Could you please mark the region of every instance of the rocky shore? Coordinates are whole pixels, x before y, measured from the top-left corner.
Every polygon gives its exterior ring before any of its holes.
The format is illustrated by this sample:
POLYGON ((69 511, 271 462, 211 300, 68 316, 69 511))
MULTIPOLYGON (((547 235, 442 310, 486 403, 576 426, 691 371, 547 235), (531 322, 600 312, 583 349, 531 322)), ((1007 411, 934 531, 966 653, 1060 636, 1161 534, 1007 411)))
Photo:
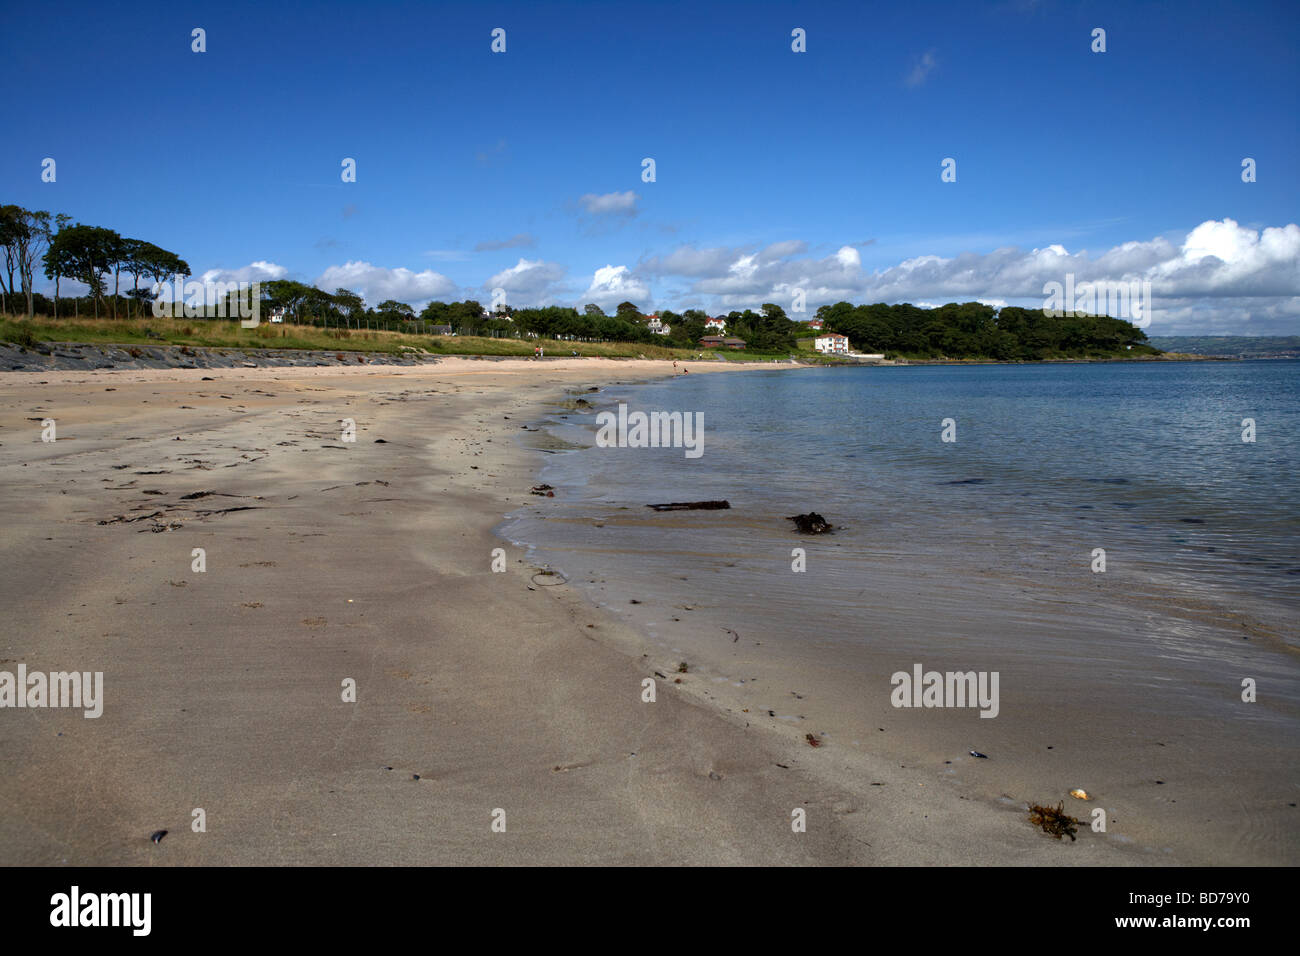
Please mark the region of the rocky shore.
POLYGON ((412 366, 434 364, 440 360, 438 356, 412 350, 392 353, 318 350, 209 348, 184 346, 120 345, 95 345, 72 343, 43 343, 30 347, 9 343, 0 343, 0 371, 30 371, 119 369, 124 370, 287 367, 336 367, 350 365, 412 366))

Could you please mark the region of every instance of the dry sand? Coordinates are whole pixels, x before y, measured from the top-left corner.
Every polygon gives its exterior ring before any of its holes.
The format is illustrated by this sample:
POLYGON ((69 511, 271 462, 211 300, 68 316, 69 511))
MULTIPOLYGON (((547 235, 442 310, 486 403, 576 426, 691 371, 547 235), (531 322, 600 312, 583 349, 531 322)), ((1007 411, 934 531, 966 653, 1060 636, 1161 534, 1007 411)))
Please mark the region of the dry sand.
POLYGON ((573 387, 673 374, 669 363, 591 360, 487 362, 449 359, 434 367, 12 373, 0 379, 0 518, 4 523, 0 669, 103 671, 103 717, 58 709, 0 709, 0 864, 1110 864, 1167 862, 1081 830, 1078 843, 1058 842, 1031 828, 1020 805, 975 803, 891 762, 838 753, 723 712, 690 691, 691 674, 656 679, 657 702, 640 699, 653 666, 635 650, 639 638, 566 585, 553 586, 491 529, 527 496, 539 457, 515 440, 523 424, 573 387), (506 549, 507 573, 489 570, 494 548, 506 549), (357 442, 339 441, 344 418, 356 419, 357 442), (39 439, 44 418, 57 421, 57 442, 39 439), (206 549, 206 572, 191 570, 193 548, 206 549), (792 832, 794 809, 806 811, 807 832, 792 832), (356 703, 341 700, 346 678, 357 681, 356 703), (491 830, 496 809, 505 810, 505 833, 491 830), (206 833, 191 828, 195 809, 204 810, 206 833))

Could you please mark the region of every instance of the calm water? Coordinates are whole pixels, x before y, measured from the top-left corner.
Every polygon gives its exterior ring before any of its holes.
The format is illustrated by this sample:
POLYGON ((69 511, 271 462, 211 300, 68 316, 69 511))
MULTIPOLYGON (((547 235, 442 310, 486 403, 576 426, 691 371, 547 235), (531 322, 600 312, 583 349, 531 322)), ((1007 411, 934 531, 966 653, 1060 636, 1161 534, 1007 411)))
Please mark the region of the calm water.
MULTIPOLYGON (((1300 362, 1247 362, 828 369, 693 375, 589 395, 601 409, 625 400, 632 409, 704 412, 704 455, 688 460, 681 449, 595 448, 595 415, 557 412, 548 430, 579 449, 549 455, 541 478, 556 487, 556 498, 538 499, 509 518, 502 531, 640 631, 668 662, 686 656, 718 680, 740 680, 728 635, 739 634, 772 665, 767 681, 800 679, 839 704, 825 712, 842 717, 860 700, 872 707, 891 671, 930 659, 1001 672, 1026 714, 1040 714, 1083 688, 1109 702, 1089 717, 1123 734, 1138 711, 1149 721, 1200 721, 1227 752, 1257 747, 1262 766, 1269 737, 1241 737, 1244 718, 1271 726, 1273 741, 1300 741, 1300 520, 1296 513, 1300 426, 1300 362), (785 515, 817 510, 837 527, 831 536, 797 536, 785 515), (653 513, 648 502, 729 499, 731 510, 653 513), (1235 687, 1242 673, 1269 687, 1267 700, 1243 713, 1235 687), (1256 420, 1256 442, 1241 441, 1244 418, 1256 420), (940 441, 945 418, 956 421, 956 442, 940 441), (1106 573, 1091 570, 1097 548, 1105 550, 1106 573), (806 571, 794 572, 794 548, 806 551, 806 571)), ((870 723, 860 708, 845 729, 870 723)))
POLYGON ((1295 860, 1298 847, 1292 820, 1300 724, 1300 519, 1296 514, 1300 444, 1300 362, 1243 362, 826 369, 695 375, 590 394, 598 410, 626 401, 633 410, 704 412, 704 453, 688 460, 681 449, 594 448, 595 415, 557 410, 546 429, 575 449, 550 454, 540 477, 557 489, 511 515, 501 530, 640 633, 648 664, 664 672, 688 660, 693 682, 722 707, 821 734, 841 747, 950 776, 991 802, 1086 783, 1120 805, 1142 841, 1207 853, 1206 859, 1295 860), (889 701, 890 674, 919 662, 936 668, 999 672, 1003 683, 1000 719, 983 721, 974 712, 897 710, 889 701), (785 516, 815 510, 837 526, 833 535, 797 536, 785 516), (655 513, 647 503, 728 498, 731 510, 655 513), (996 774, 963 766, 969 748, 996 755, 996 774), (1242 703, 1243 676, 1262 688, 1257 703, 1242 703), (1272 813, 1241 822, 1242 800, 1272 813), (941 442, 942 420, 956 420, 956 442, 941 442), (1241 441, 1245 418, 1256 422, 1256 442, 1241 441), (1091 570, 1097 548, 1106 551, 1106 573, 1091 570), (792 568, 795 548, 806 551, 806 571, 792 568))
MULTIPOLYGON (((835 537, 839 560, 887 551, 1016 563, 1046 562, 1042 570, 1090 569, 1093 548, 1105 548, 1108 572, 1212 601, 1247 605, 1278 627, 1294 614, 1300 581, 1300 478, 1300 362, 1272 362, 865 368, 697 375, 601 393, 599 409, 625 400, 632 409, 704 412, 704 455, 693 460, 674 449, 589 449, 553 457, 542 478, 561 488, 560 502, 516 516, 506 533, 549 550, 561 567, 564 552, 612 542, 583 519, 601 515, 633 521, 613 544, 630 555, 629 573, 655 566, 654 554, 746 552, 739 539, 788 544, 790 525, 780 517, 815 509, 846 531, 835 537), (643 505, 657 500, 730 499, 732 512, 647 517, 643 505), (942 419, 956 422, 956 442, 941 441, 942 419), (1243 418, 1256 421, 1256 442, 1242 442, 1243 418), (998 555, 999 545, 1015 548, 1014 556, 998 555)), ((594 416, 570 415, 551 430, 575 444, 594 444, 594 416)), ((835 581, 825 581, 827 594, 802 593, 809 600, 836 599, 835 581)))

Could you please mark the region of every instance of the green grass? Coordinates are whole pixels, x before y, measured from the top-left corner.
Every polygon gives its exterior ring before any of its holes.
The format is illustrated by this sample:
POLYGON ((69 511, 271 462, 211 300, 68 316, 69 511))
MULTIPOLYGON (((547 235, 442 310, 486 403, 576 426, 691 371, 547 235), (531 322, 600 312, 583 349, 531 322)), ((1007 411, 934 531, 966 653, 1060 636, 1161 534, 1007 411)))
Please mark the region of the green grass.
MULTIPOLYGON (((237 320, 166 318, 108 319, 35 317, 31 319, 0 316, 0 340, 33 348, 39 342, 77 343, 97 345, 164 345, 217 348, 297 349, 342 352, 375 352, 392 353, 411 348, 433 354, 531 357, 539 343, 551 357, 568 357, 574 350, 582 357, 636 358, 693 361, 701 354, 704 361, 772 363, 789 361, 790 352, 768 353, 746 350, 687 348, 624 342, 570 342, 554 340, 425 335, 375 330, 352 330, 265 322, 253 329, 243 329, 237 320)), ((1094 351, 1046 355, 1044 361, 1139 359, 1156 357, 1158 350, 1139 345, 1131 351, 1094 351)), ((852 363, 844 358, 800 350, 797 354, 802 363, 828 365, 852 363)), ((989 362, 997 360, 981 356, 947 361, 929 356, 900 354, 894 357, 921 362, 989 362)))
POLYGON ((522 339, 461 336, 432 336, 373 330, 351 330, 264 322, 254 329, 242 329, 238 320, 165 318, 116 319, 35 317, 30 319, 0 316, 0 340, 31 347, 38 342, 76 343, 98 345, 165 345, 218 348, 268 348, 393 353, 409 347, 434 354, 531 357, 539 343, 550 357, 569 357, 574 350, 582 357, 638 358, 688 361, 703 353, 706 360, 771 362, 772 358, 787 359, 787 354, 677 348, 651 344, 619 342, 569 342, 546 339, 522 339))
POLYGON ((243 329, 237 320, 151 318, 133 319, 52 319, 38 315, 33 319, 0 318, 0 339, 12 341, 22 336, 32 336, 41 341, 103 345, 185 345, 193 347, 319 349, 394 352, 404 345, 415 345, 420 338, 392 333, 323 329, 307 326, 263 324, 253 329, 243 329), (148 335, 151 330, 158 338, 148 335))

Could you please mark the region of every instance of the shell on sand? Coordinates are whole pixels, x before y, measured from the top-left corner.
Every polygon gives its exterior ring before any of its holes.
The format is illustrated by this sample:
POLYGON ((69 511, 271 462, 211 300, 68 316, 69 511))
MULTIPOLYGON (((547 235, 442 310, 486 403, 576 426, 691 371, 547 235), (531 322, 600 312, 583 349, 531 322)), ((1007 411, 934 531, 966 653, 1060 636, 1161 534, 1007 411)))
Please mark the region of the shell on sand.
POLYGON ((1090 798, 1086 791, 1082 789, 1076 788, 1069 791, 1070 795, 1075 798, 1083 800, 1091 799, 1090 798))

